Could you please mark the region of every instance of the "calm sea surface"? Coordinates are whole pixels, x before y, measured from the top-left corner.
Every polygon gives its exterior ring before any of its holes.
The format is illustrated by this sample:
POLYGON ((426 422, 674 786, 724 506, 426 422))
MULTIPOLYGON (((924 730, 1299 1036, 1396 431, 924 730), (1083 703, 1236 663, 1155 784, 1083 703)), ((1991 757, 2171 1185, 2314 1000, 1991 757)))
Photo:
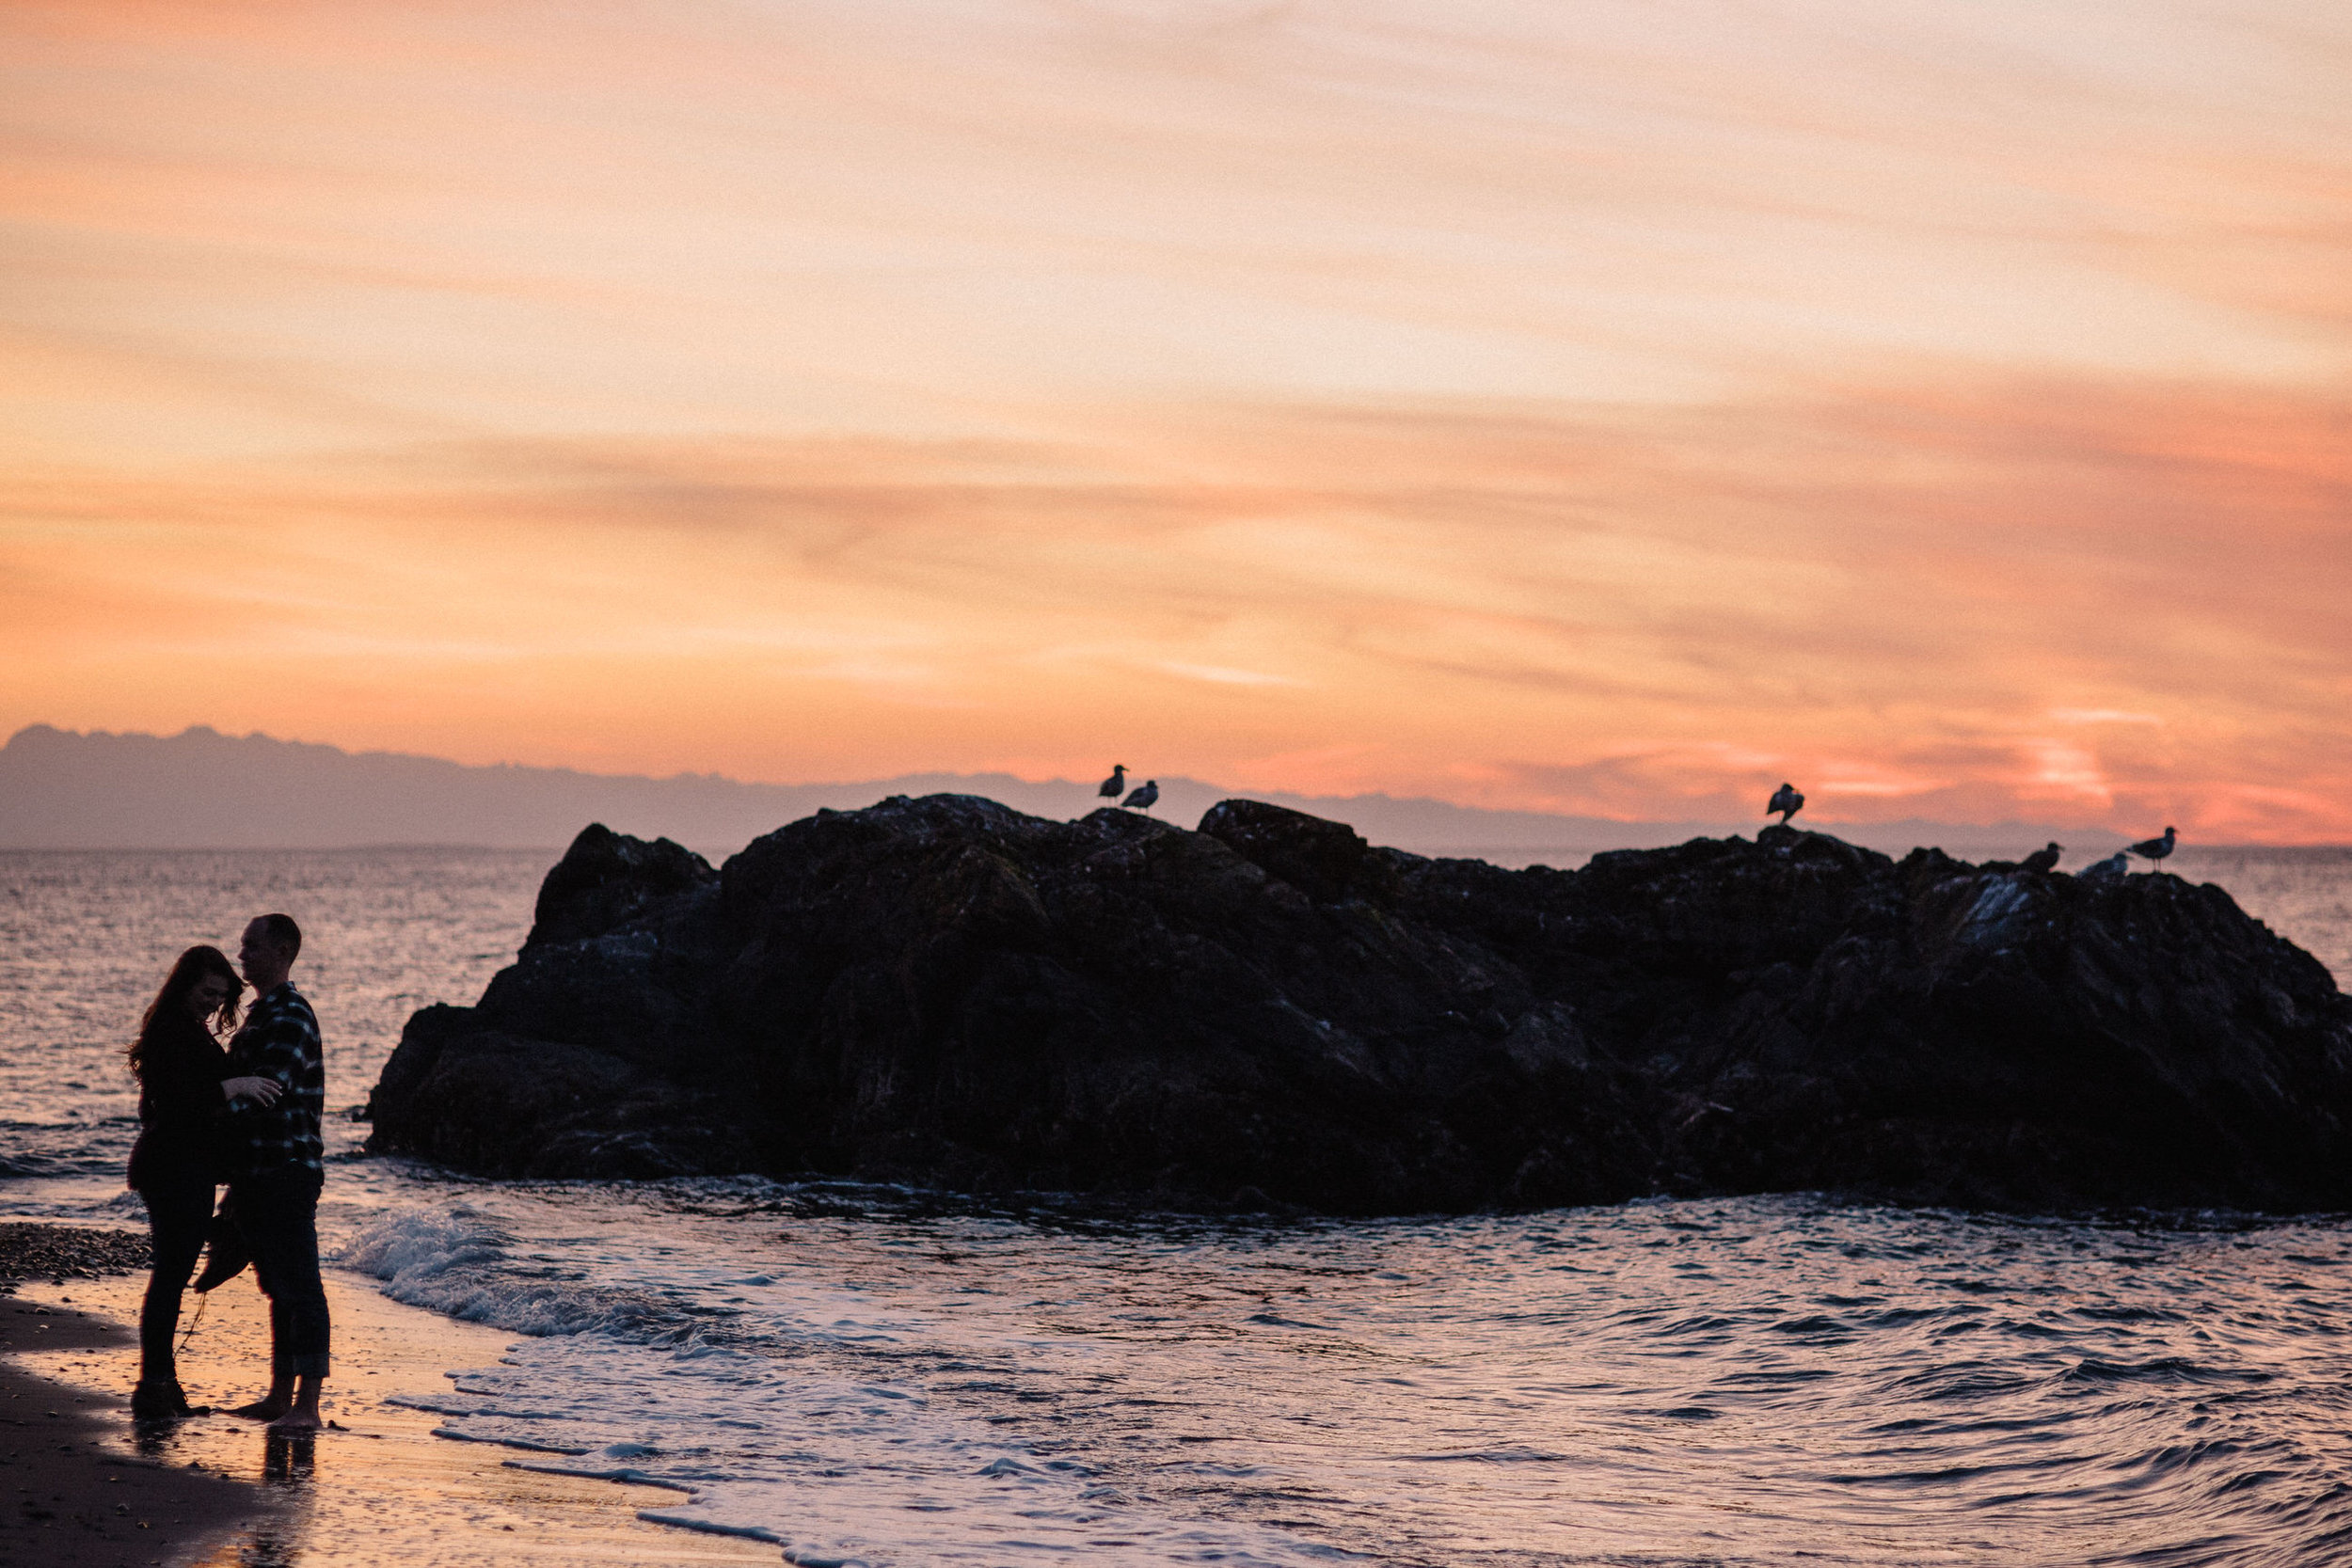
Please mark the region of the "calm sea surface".
MULTIPOLYGON (((1644 1204, 1502 1217, 1282 1226, 1132 1221, 936 1201, 912 1192, 765 1182, 486 1184, 357 1154, 365 1127, 337 1120, 324 1222, 342 1262, 401 1300, 528 1335, 504 1362, 394 1397, 442 1414, 448 1437, 510 1445, 522 1463, 670 1483, 676 1500, 647 1516, 775 1540, 793 1561, 893 1563, 1913 1564, 2315 1564, 2352 1560, 2352 1227, 2334 1217, 2279 1222, 2219 1214, 2055 1220, 1833 1205, 1805 1196, 1644 1204)), ((136 1220, 118 1174, 136 1126, 119 1047, 174 953, 272 907, 296 913, 310 935, 300 975, 327 1032, 330 1105, 361 1101, 412 1008, 472 999, 520 942, 548 853, 396 850, 238 855, 0 852, 0 1212, 136 1220)), ((2222 886, 2342 975, 2352 972, 2352 851, 2182 851, 2174 867, 2222 886)))

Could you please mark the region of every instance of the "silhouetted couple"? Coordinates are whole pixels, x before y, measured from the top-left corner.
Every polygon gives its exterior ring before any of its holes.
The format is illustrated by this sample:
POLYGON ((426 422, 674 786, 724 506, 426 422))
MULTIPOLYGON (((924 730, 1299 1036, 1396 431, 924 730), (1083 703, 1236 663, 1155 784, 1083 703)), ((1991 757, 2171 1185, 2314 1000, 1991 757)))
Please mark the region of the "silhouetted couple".
POLYGON ((180 957, 146 1015, 128 1059, 140 1083, 141 1133, 132 1156, 128 1183, 147 1203, 152 1242, 152 1271, 141 1310, 141 1374, 131 1402, 135 1418, 151 1419, 194 1415, 177 1378, 173 1343, 182 1299, 208 1237, 214 1242, 214 1275, 249 1257, 271 1307, 271 1383, 267 1395, 230 1413, 268 1420, 271 1432, 311 1432, 320 1428, 319 1395, 328 1366, 330 1324, 320 1272, 315 1217, 324 1177, 320 1126, 325 1088, 321 1039, 313 1009, 288 978, 303 941, 294 919, 274 912, 255 919, 244 930, 237 967, 214 946, 192 946, 180 957), (255 997, 239 1027, 239 997, 248 982, 255 997), (213 1196, 220 1181, 230 1189, 216 1218, 213 1196))

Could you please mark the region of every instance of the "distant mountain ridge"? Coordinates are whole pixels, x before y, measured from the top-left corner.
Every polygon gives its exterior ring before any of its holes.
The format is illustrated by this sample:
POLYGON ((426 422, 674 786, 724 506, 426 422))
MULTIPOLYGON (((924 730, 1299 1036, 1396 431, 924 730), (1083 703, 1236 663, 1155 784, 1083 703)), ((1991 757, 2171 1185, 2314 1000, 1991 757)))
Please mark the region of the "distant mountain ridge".
MULTIPOLYGON (((397 844, 559 849, 591 820, 643 837, 666 836, 717 857, 820 808, 855 809, 893 795, 978 794, 1035 816, 1073 819, 1102 804, 1092 782, 1023 780, 1008 774, 916 773, 881 781, 793 784, 748 783, 707 774, 655 778, 501 764, 479 767, 408 753, 362 752, 194 726, 175 736, 74 732, 39 723, 19 730, 0 751, 0 848, 323 848, 397 844)), ((1219 800, 1244 796, 1349 823, 1373 842, 1421 852, 1523 862, 1553 851, 1565 857, 1754 831, 1763 823, 1641 822, 1481 808, 1379 794, 1329 798, 1233 789, 1182 777, 1161 776, 1157 816, 1187 826, 1219 800)), ((2016 856, 2056 834, 2078 851, 2120 845, 2115 833, 2018 823, 1981 825, 1900 822, 1835 829, 1854 841, 1899 851, 1917 843, 2016 856)))

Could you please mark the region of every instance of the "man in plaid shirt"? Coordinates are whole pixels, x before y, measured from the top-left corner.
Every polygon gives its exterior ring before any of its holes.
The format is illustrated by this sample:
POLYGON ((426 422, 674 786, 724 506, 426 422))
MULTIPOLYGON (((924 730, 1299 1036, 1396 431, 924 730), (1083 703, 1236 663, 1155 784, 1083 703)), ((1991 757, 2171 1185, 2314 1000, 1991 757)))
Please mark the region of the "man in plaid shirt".
POLYGON ((239 962, 257 997, 229 1050, 232 1074, 272 1078, 283 1090, 272 1105, 240 1098, 230 1101, 236 1166, 230 1174, 229 1205, 271 1306, 272 1375, 269 1394, 233 1413, 266 1419, 272 1432, 307 1432, 320 1429, 319 1394, 328 1369, 330 1318, 320 1275, 315 1213, 323 1183, 321 1119, 325 1101, 322 1042, 313 1010, 288 978, 302 941, 293 918, 274 912, 252 920, 244 932, 239 962))

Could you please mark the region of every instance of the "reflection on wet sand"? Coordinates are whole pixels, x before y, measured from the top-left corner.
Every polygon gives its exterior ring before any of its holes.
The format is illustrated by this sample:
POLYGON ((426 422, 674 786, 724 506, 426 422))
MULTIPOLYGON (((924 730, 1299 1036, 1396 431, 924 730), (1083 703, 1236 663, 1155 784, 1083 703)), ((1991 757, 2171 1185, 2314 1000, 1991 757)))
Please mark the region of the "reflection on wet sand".
MULTIPOLYGON (((516 1470, 500 1448, 450 1442, 435 1434, 439 1417, 385 1402, 385 1396, 438 1394, 452 1370, 497 1364, 513 1337, 389 1303, 371 1289, 329 1275, 327 1284, 337 1327, 336 1370, 322 1405, 337 1429, 312 1436, 271 1436, 253 1422, 223 1415, 134 1428, 124 1415, 119 1440, 147 1465, 260 1482, 265 1505, 192 1561, 192 1568, 413 1568, 421 1563, 470 1568, 510 1564, 774 1562, 774 1548, 747 1541, 692 1534, 641 1522, 636 1510, 676 1501, 675 1493, 516 1470)), ((266 1311, 248 1280, 222 1287, 181 1359, 192 1402, 224 1407, 250 1398, 266 1360, 266 1311)), ((140 1277, 73 1282, 77 1303, 120 1321, 135 1320, 140 1277)), ((135 1357, 98 1361, 103 1392, 126 1402, 135 1357)), ((92 1373, 78 1366, 39 1370, 86 1379, 92 1373)))
POLYGON ((315 1495, 311 1485, 316 1470, 316 1439, 263 1436, 262 1479, 278 1507, 256 1519, 240 1536, 199 1560, 199 1568, 292 1568, 303 1559, 303 1544, 310 1538, 310 1522, 315 1495))

